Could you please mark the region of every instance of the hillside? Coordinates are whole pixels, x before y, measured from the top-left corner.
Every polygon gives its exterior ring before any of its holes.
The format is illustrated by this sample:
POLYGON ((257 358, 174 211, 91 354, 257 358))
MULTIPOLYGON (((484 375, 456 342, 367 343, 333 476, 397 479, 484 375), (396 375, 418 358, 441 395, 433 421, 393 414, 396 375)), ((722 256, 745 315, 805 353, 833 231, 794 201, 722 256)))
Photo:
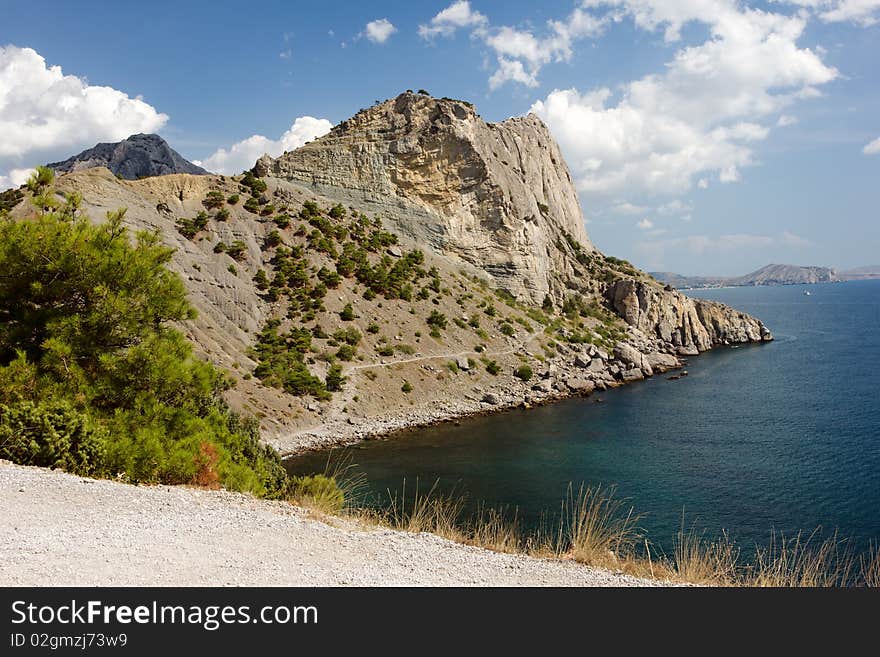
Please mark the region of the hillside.
MULTIPOLYGON (((164 242, 176 249, 171 265, 183 278, 200 317, 182 326, 202 354, 232 373, 236 384, 227 394, 231 405, 260 417, 265 436, 283 451, 367 437, 393 429, 504 407, 537 403, 615 386, 679 366, 683 358, 718 345, 773 339, 761 321, 717 303, 692 299, 665 287, 627 262, 601 254, 590 243, 567 168, 545 126, 534 116, 489 125, 467 103, 407 93, 363 111, 318 140, 277 159, 261 158, 253 173, 233 177, 177 174, 122 181, 103 167, 75 171, 58 178, 59 193, 82 193, 84 209, 97 221, 109 210, 126 206, 125 222, 134 229, 157 230, 164 242)), ((23 202, 12 215, 27 216, 29 209, 23 202)))
POLYGON ((824 267, 770 264, 743 276, 733 277, 684 276, 670 272, 651 272, 651 276, 660 281, 679 289, 699 288, 810 284, 830 282, 836 282, 844 279, 836 270, 824 267))
POLYGON ((839 273, 842 280, 867 280, 880 279, 880 265, 869 265, 846 270, 839 273))
POLYGON ((169 146, 165 140, 154 134, 138 134, 116 143, 100 143, 62 162, 57 162, 46 165, 60 173, 67 173, 97 167, 104 167, 121 178, 132 180, 154 176, 181 173, 197 175, 207 175, 207 171, 185 159, 169 146))

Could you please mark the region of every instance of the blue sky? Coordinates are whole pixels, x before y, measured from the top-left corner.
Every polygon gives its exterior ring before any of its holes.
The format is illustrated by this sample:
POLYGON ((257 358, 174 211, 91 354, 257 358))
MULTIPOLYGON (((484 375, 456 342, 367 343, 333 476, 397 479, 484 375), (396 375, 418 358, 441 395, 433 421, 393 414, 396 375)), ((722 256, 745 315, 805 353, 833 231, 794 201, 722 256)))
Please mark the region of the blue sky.
POLYGON ((490 122, 535 110, 548 124, 564 151, 576 182, 592 239, 604 252, 629 259, 641 267, 693 274, 740 274, 772 261, 847 267, 880 262, 880 0, 793 0, 789 2, 739 3, 729 0, 604 0, 532 2, 443 2, 307 3, 268 1, 254 4, 203 2, 44 2, 36 20, 31 2, 4 0, 0 44, 0 187, 17 183, 28 168, 137 131, 158 131, 182 154, 220 172, 245 169, 262 152, 294 147, 374 102, 411 89, 471 100, 490 122))

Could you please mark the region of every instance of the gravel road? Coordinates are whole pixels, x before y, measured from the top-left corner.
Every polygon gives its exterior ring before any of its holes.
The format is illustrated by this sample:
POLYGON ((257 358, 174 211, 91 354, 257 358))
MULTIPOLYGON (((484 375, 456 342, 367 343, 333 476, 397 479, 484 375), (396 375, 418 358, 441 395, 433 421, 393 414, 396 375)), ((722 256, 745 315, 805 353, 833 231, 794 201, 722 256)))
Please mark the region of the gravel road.
POLYGON ((18 466, 0 460, 0 585, 77 586, 187 585, 370 586, 639 586, 657 583, 570 563, 497 553, 456 543, 428 534, 413 534, 378 528, 363 528, 342 519, 332 525, 309 517, 306 511, 281 502, 269 502, 230 492, 164 486, 138 487, 110 481, 86 479, 57 471, 18 466))

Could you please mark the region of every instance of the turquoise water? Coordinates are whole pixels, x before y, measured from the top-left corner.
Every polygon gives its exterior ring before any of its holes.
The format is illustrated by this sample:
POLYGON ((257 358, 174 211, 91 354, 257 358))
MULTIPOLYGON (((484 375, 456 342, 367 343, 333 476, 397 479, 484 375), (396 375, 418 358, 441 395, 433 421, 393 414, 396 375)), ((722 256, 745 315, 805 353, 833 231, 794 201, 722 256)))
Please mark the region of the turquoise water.
MULTIPOLYGON (((388 490, 400 490, 404 478, 410 490, 417 478, 422 489, 438 479, 441 490, 466 494, 471 509, 479 502, 515 509, 526 525, 536 523, 543 511, 555 512, 569 482, 615 487, 643 517, 640 523, 652 540, 667 550, 682 520, 714 534, 724 529, 743 546, 765 543, 772 528, 789 534, 822 526, 852 538, 858 547, 880 536, 880 280, 807 286, 740 288, 694 291, 689 294, 718 300, 760 317, 775 334, 774 343, 719 349, 689 360, 687 377, 673 382, 661 376, 616 390, 526 411, 517 410, 399 434, 392 439, 368 442, 350 450, 352 461, 363 471, 377 499, 388 490)), ((322 471, 328 455, 318 452, 289 462, 291 472, 322 471)))

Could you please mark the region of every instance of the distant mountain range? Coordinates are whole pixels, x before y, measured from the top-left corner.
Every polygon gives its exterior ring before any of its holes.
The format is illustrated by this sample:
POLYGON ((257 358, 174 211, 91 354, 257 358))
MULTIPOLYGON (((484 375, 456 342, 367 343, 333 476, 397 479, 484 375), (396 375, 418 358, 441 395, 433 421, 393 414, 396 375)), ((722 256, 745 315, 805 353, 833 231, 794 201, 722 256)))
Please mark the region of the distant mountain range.
POLYGON ((880 265, 866 266, 840 272, 832 268, 813 266, 805 266, 778 264, 770 264, 743 276, 734 277, 683 276, 672 272, 649 272, 654 278, 675 288, 684 289, 739 286, 796 285, 880 278, 880 265))
POLYGON ((210 172, 185 159, 169 146, 163 138, 155 134, 135 134, 122 141, 113 143, 100 143, 62 162, 51 163, 46 166, 60 173, 67 173, 97 167, 105 167, 120 178, 132 180, 161 175, 180 173, 206 175, 210 172))

